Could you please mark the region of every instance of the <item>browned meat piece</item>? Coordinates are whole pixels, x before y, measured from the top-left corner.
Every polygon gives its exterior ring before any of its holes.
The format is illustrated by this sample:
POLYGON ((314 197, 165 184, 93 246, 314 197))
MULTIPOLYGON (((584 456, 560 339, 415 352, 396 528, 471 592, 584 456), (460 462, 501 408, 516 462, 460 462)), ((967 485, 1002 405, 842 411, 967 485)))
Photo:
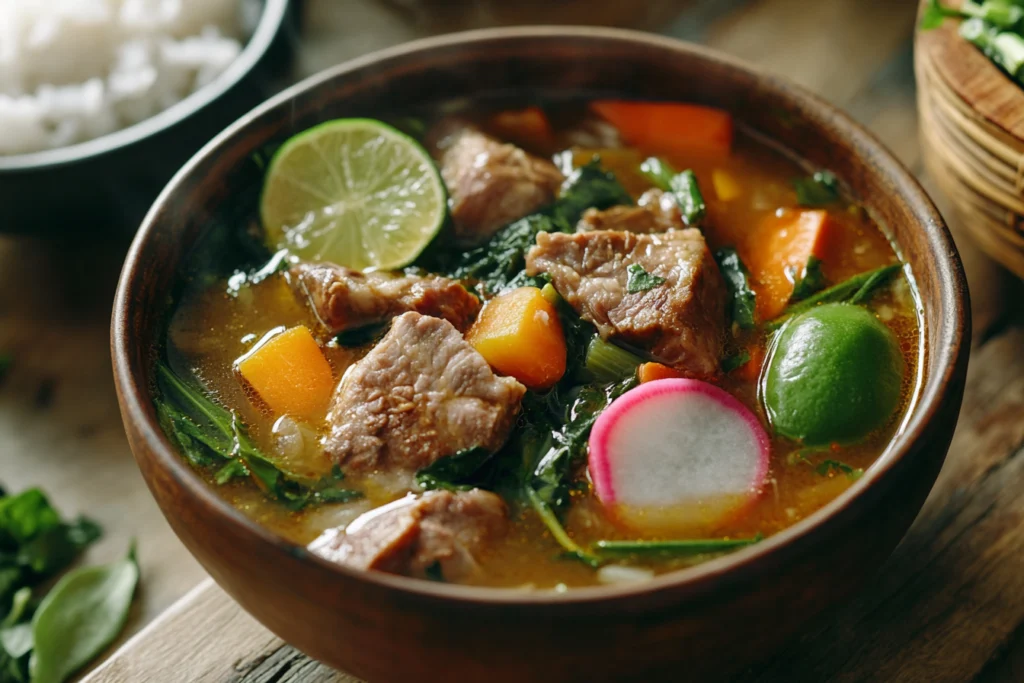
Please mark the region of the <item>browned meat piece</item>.
POLYGON ((506 441, 526 388, 511 377, 496 377, 485 359, 445 320, 409 312, 395 318, 390 330, 372 350, 346 372, 335 393, 327 418, 330 430, 325 439, 325 452, 347 472, 415 472, 440 458, 477 445, 495 451, 506 441))
POLYGON ((513 145, 503 143, 483 133, 466 122, 452 118, 440 122, 428 135, 428 142, 438 162, 450 196, 450 206, 456 241, 462 246, 476 245, 484 241, 505 225, 553 202, 564 177, 551 162, 530 155, 513 145))
POLYGON ((302 263, 290 269, 290 279, 293 287, 302 297, 307 299, 318 318, 333 335, 346 330, 382 322, 408 311, 413 311, 447 320, 460 330, 465 330, 481 308, 478 299, 457 282, 441 277, 396 276, 388 273, 364 273, 328 263, 302 263))
POLYGON ((660 234, 601 231, 567 234, 540 233, 527 256, 527 272, 531 275, 548 272, 555 288, 582 317, 594 323, 603 337, 611 337, 649 351, 664 362, 695 377, 709 377, 717 372, 723 349, 725 325, 725 284, 699 230, 687 229, 660 234), (646 273, 664 279, 664 283, 642 291, 628 293, 629 266, 639 265, 646 273))
POLYGON ((505 534, 507 527, 507 511, 504 501, 494 493, 475 489, 466 492, 431 491, 417 497, 412 495, 366 513, 355 520, 343 531, 330 529, 309 545, 309 550, 329 560, 360 569, 370 569, 422 578, 439 568, 442 578, 451 581, 464 580, 479 571, 479 556, 488 544, 505 534))
POLYGON ((576 228, 577 232, 596 230, 614 230, 638 233, 659 233, 674 229, 686 228, 677 203, 673 195, 654 189, 646 192, 641 196, 637 206, 616 206, 603 211, 588 208, 576 228))

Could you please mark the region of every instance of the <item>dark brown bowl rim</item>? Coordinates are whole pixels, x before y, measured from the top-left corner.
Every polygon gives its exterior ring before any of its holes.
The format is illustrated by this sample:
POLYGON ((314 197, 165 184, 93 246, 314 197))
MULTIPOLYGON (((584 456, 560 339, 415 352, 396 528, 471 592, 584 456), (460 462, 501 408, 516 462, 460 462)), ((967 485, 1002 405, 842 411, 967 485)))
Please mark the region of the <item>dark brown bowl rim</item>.
POLYGON ((0 155, 0 173, 54 168, 101 156, 136 143, 175 125, 214 102, 244 78, 268 50, 286 17, 289 0, 265 0, 255 29, 234 61, 212 81, 169 107, 139 122, 100 137, 63 147, 16 155, 0 155))
MULTIPOLYGON (((780 566, 789 554, 795 553, 890 472, 923 437, 954 378, 966 328, 966 281, 956 248, 942 218, 920 185, 876 138, 835 107, 802 88, 714 50, 670 38, 630 30, 588 27, 539 26, 475 30, 414 41, 356 58, 306 79, 263 103, 212 140, 177 173, 155 202, 129 250, 117 290, 112 318, 112 350, 115 381, 121 397, 125 421, 134 424, 159 467, 165 468, 190 496, 229 519, 236 532, 273 546, 276 550, 351 579, 420 598, 479 605, 541 606, 622 602, 638 596, 671 591, 697 597, 732 577, 754 574, 768 566, 780 566), (220 498, 183 460, 156 422, 148 385, 136 377, 144 377, 148 370, 132 364, 131 309, 136 306, 130 293, 143 268, 138 259, 143 245, 157 229, 160 207, 168 201, 182 181, 202 159, 261 114, 305 90, 380 61, 445 47, 466 46, 497 40, 558 38, 592 39, 658 47, 755 75, 761 82, 784 98, 825 113, 851 146, 870 156, 889 181, 892 191, 902 195, 925 232, 939 277, 940 300, 947 304, 950 315, 941 320, 928 320, 924 324, 941 326, 941 342, 927 352, 939 356, 941 370, 920 386, 900 429, 876 462, 847 491, 810 516, 761 542, 696 566, 660 575, 644 582, 573 588, 562 593, 552 590, 527 590, 442 584, 378 572, 349 569, 318 557, 266 529, 220 498)), ((925 457, 943 458, 942 451, 925 457)))

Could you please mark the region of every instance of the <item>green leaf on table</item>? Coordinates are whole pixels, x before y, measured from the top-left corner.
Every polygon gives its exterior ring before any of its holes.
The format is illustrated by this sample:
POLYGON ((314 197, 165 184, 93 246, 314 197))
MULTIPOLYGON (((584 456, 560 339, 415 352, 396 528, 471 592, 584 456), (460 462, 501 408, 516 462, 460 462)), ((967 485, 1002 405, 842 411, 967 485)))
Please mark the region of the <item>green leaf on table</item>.
POLYGON ((30 670, 33 683, 61 683, 95 657, 113 641, 124 627, 139 578, 139 571, 133 548, 125 558, 109 565, 80 568, 67 573, 43 599, 32 620, 32 634, 34 646, 30 662, 30 670))
POLYGON ((662 285, 667 281, 664 278, 648 273, 642 265, 634 263, 627 267, 627 274, 628 276, 626 289, 628 293, 638 293, 648 291, 662 285))

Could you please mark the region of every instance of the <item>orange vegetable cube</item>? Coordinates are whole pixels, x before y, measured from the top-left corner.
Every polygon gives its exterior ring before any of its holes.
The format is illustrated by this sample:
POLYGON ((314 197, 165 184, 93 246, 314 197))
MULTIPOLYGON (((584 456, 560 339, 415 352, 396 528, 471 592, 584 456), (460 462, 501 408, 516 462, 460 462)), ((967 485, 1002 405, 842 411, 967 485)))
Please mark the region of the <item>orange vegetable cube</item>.
POLYGON ((752 285, 757 297, 757 312, 760 320, 769 320, 779 315, 785 308, 793 293, 796 279, 802 276, 809 260, 812 256, 824 261, 833 232, 826 210, 800 210, 767 218, 755 231, 741 253, 744 262, 752 276, 752 285))
POLYGON ((638 368, 638 377, 640 384, 662 379, 685 378, 684 374, 670 367, 660 363, 654 362, 648 362, 641 364, 638 368))
POLYGON ((629 144, 640 148, 645 152, 679 158, 694 153, 713 156, 727 156, 731 149, 733 134, 733 119, 729 113, 715 108, 691 104, 613 100, 599 100, 591 103, 592 110, 599 116, 616 127, 624 140, 629 144))
POLYGON ((564 335, 556 309, 535 287, 523 287, 498 296, 485 305, 475 323, 466 334, 466 339, 497 371, 515 378, 531 389, 543 389, 552 386, 564 375, 566 368, 566 347, 564 335))
POLYGON ((320 420, 326 411, 334 389, 334 381, 331 367, 309 329, 304 326, 298 326, 276 334, 238 360, 235 365, 240 375, 265 404, 275 413, 310 420, 320 420))

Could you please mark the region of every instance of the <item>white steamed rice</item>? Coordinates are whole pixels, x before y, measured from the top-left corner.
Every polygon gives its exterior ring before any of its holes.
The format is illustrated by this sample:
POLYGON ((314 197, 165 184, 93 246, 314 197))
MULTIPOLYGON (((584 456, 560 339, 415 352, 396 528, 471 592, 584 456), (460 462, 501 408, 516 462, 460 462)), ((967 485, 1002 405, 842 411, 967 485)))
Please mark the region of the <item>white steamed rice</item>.
POLYGON ((0 154, 18 154, 65 146, 101 136, 151 117, 187 96, 219 75, 240 54, 244 19, 240 0, 0 0, 0 154))

